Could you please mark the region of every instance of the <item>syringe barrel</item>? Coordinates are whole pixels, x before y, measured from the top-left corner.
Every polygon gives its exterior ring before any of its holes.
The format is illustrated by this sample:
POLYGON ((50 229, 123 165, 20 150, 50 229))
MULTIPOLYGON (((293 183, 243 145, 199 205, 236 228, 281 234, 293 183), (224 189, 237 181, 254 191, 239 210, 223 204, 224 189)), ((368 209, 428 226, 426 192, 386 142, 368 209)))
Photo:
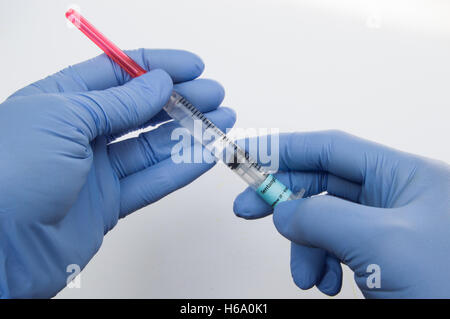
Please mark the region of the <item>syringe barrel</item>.
POLYGON ((191 104, 178 93, 173 91, 169 100, 164 109, 170 116, 189 131, 191 135, 213 154, 216 159, 223 162, 240 177, 264 199, 269 205, 274 206, 283 201, 301 198, 303 196, 304 190, 294 195, 288 187, 283 184, 272 175, 264 172, 259 164, 249 156, 250 155, 237 145, 231 140, 216 126, 191 104), (195 130, 197 120, 197 125, 201 128, 200 132, 195 130), (208 137, 205 141, 204 135, 208 137))

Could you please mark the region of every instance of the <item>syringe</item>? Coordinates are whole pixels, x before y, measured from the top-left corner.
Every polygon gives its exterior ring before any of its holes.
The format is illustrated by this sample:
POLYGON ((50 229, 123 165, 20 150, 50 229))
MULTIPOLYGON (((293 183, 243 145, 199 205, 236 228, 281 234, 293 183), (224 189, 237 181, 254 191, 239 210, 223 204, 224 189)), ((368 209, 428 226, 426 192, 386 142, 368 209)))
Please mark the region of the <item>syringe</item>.
MULTIPOLYGON (((259 164, 208 119, 194 106, 177 92, 173 91, 168 102, 163 109, 175 120, 189 131, 193 137, 203 144, 216 158, 217 160, 221 160, 259 194, 267 203, 273 207, 283 201, 301 198, 304 193, 303 188, 298 194, 293 194, 290 189, 278 180, 271 174, 265 172, 259 164), (201 127, 201 132, 200 136, 195 131, 196 123, 200 123, 201 127), (203 140, 202 136, 208 136, 208 141, 203 140), (224 157, 224 154, 229 155, 224 157)), ((132 77, 137 77, 147 72, 107 38, 90 23, 79 13, 73 9, 69 9, 66 13, 66 17, 70 21, 82 32, 106 53, 112 60, 118 64, 132 77)))

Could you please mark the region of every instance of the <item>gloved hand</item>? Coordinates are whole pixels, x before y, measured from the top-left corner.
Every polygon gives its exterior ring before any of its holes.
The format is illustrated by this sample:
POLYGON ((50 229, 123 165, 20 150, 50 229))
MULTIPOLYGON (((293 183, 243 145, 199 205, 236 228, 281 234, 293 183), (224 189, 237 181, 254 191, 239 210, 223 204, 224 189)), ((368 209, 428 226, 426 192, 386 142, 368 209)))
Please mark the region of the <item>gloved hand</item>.
POLYGON ((154 202, 189 183, 212 167, 212 164, 175 164, 170 157, 172 146, 178 141, 171 141, 171 131, 177 124, 169 122, 138 137, 110 144, 115 137, 144 126, 156 125, 170 118, 161 110, 174 89, 191 101, 222 129, 233 126, 235 119, 234 112, 226 108, 217 108, 223 100, 224 92, 219 84, 210 80, 193 80, 203 72, 203 63, 198 57, 188 52, 167 50, 136 50, 127 53, 142 66, 153 71, 131 81, 129 76, 104 55, 65 69, 49 77, 21 89, 0 105, 0 294, 1 298, 16 297, 51 297, 66 285, 66 266, 76 264, 83 268, 98 250, 106 233, 114 227, 119 219, 144 206, 154 202))
MULTIPOLYGON (((291 257, 291 270, 294 281, 300 288, 308 288, 315 284, 325 293, 334 294, 340 291, 342 271, 335 257, 354 271, 355 280, 365 297, 371 298, 440 297, 450 297, 450 240, 450 166, 445 163, 402 152, 337 131, 287 134, 280 136, 280 172, 277 177, 296 191, 305 187, 308 197, 325 191, 329 194, 281 203, 275 207, 273 218, 277 230, 292 242, 291 257)), ((246 218, 258 218, 269 214, 271 210, 253 191, 247 190, 235 199, 234 211, 237 215, 246 218)))

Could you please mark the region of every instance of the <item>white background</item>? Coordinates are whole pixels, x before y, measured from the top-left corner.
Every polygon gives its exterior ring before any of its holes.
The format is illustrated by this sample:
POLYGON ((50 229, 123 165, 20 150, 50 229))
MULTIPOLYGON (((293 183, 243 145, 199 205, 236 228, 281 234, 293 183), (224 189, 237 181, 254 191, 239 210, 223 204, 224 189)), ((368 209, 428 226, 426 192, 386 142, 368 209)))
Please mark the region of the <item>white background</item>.
MULTIPOLYGON (((298 0, 246 1, 242 0, 128 1, 77 1, 82 13, 122 48, 179 48, 193 51, 204 59, 206 66, 204 76, 216 79, 224 85, 227 93, 224 104, 237 110, 237 127, 274 127, 284 131, 304 131, 328 129, 340 129, 396 148, 449 162, 450 52, 450 5, 449 1, 415 0, 342 1, 298 0)), ((270 217, 260 221, 246 221, 236 218, 232 211, 233 199, 245 186, 224 167, 218 166, 189 186, 128 217, 106 236, 102 248, 81 274, 82 289, 65 289, 57 297, 208 298, 228 297, 243 298, 328 298, 315 289, 300 291, 292 282, 289 269, 289 243, 275 231, 270 217)), ((64 1, 2 1, 0 5, 0 32, 2 44, 0 98, 5 98, 19 88, 67 66, 98 55, 100 51, 78 31, 67 27, 63 13, 71 3, 64 1)), ((336 298, 362 297, 353 280, 353 274, 346 267, 342 291, 336 298)))

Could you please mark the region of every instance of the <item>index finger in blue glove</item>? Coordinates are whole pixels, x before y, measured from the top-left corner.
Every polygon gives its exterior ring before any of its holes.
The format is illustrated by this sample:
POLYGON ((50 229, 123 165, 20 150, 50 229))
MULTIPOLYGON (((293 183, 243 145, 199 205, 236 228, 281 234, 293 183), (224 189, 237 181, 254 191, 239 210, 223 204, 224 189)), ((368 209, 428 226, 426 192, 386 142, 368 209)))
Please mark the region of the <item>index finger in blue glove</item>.
MULTIPOLYGON (((172 140, 171 135, 172 131, 179 126, 176 122, 172 121, 163 124, 157 128, 141 134, 137 137, 111 144, 109 148, 110 161, 118 176, 122 178, 148 167, 169 157, 171 153, 172 148, 178 141, 172 140)), ((193 103, 201 112, 209 112, 217 109, 224 97, 224 92, 222 86, 213 80, 201 79, 182 83, 176 85, 177 91, 193 103)), ((214 117, 219 122, 215 124, 224 130, 232 126, 234 122, 226 122, 222 123, 221 119, 227 119, 228 114, 226 110, 221 110, 218 114, 224 114, 224 117, 214 117)), ((233 120, 235 116, 232 111, 232 116, 233 120)), ((207 113, 207 117, 212 115, 207 113)))
MULTIPOLYGON (((113 87, 122 85, 132 78, 106 55, 103 54, 94 58, 66 68, 61 71, 27 86, 26 86, 9 97, 25 96, 46 93, 79 92, 94 90, 103 90, 113 87)), ((161 69, 165 70, 170 76, 174 83, 182 82, 192 80, 198 77, 203 71, 204 65, 201 59, 196 55, 187 51, 175 50, 139 49, 135 50, 125 51, 128 55, 146 70, 161 69)))
MULTIPOLYGON (((174 85, 174 90, 183 96, 201 112, 208 112, 218 107, 222 102, 225 96, 224 88, 216 81, 209 79, 203 79, 199 78, 192 81, 188 81, 174 85)), ((148 124, 151 125, 156 125, 160 123, 171 119, 171 117, 163 110, 151 119, 148 124)))
POLYGON ((387 159, 395 157, 402 156, 401 152, 387 147, 352 135, 341 131, 334 130, 308 133, 303 133, 285 134, 280 137, 280 168, 283 170, 287 169, 301 171, 318 171, 327 172, 351 182, 361 184, 365 181, 367 174, 373 170, 378 168, 380 163, 383 163, 384 170, 389 163, 387 159))
MULTIPOLYGON (((399 152, 370 141, 365 140, 341 131, 333 130, 328 131, 323 131, 303 133, 284 133, 279 135, 279 141, 277 145, 279 152, 279 170, 286 171, 312 171, 327 172, 352 182, 362 184, 367 169, 377 166, 367 161, 378 161, 380 152, 384 157, 399 152)), ((259 151, 259 147, 256 149, 249 149, 250 155, 257 158, 259 151)), ((268 154, 274 154, 271 143, 266 143, 268 147, 268 154)), ((260 145, 259 139, 267 139, 266 135, 257 138, 256 144, 253 140, 253 145, 260 145)), ((252 137, 249 141, 256 139, 252 137)), ((245 144, 251 144, 251 141, 245 144)))
POLYGON ((369 246, 372 240, 380 236, 386 229, 387 220, 392 225, 396 224, 392 219, 395 215, 393 209, 385 209, 361 205, 328 195, 314 197, 284 202, 277 205, 274 210, 273 219, 277 230, 286 238, 300 245, 322 248, 334 255, 347 264, 351 263, 352 253, 363 244, 369 246))

